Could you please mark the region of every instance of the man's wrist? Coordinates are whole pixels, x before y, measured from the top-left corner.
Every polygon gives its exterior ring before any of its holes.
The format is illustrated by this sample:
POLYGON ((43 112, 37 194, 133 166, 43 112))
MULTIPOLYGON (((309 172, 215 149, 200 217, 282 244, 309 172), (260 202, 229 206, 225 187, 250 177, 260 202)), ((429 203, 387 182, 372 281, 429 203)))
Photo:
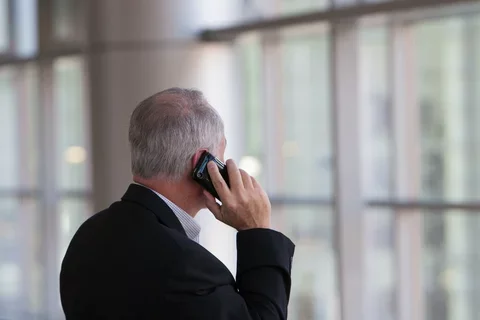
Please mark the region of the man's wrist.
POLYGON ((236 228, 238 232, 242 231, 246 231, 254 229, 271 229, 271 226, 266 224, 264 225, 260 225, 248 226, 237 228, 236 228))
POLYGON ((237 233, 237 272, 242 272, 256 266, 277 266, 282 268, 288 272, 291 270, 291 264, 295 246, 290 239, 281 233, 271 229, 256 228, 256 229, 243 230, 237 233))

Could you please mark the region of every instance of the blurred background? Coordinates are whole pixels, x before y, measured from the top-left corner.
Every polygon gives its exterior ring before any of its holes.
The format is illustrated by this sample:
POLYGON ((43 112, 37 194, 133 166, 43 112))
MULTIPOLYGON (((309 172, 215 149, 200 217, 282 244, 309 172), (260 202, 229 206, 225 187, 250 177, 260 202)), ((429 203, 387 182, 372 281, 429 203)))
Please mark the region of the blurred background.
MULTIPOLYGON (((200 88, 225 120, 229 156, 262 182, 272 199, 274 227, 289 236, 297 244, 293 267, 289 320, 477 320, 480 316, 480 128, 480 1, 468 0, 8 0, 0 0, 0 319, 63 319, 58 291, 58 275, 63 254, 78 226, 96 211, 119 199, 131 181, 127 137, 129 116, 136 104, 151 94, 173 86, 200 88)), ((197 218, 202 225, 201 243, 224 262, 235 274, 235 231, 215 221, 209 212, 201 212, 197 218)))

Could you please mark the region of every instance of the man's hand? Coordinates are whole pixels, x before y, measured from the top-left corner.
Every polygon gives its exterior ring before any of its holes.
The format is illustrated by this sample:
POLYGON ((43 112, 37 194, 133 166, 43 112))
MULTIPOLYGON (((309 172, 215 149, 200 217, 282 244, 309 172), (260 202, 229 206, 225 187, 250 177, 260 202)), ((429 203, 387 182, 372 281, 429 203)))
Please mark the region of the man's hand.
POLYGON ((212 161, 208 165, 208 171, 213 184, 221 200, 222 205, 217 204, 214 197, 206 191, 203 191, 207 199, 206 203, 207 207, 214 215, 217 219, 239 231, 256 228, 270 228, 271 204, 265 192, 255 179, 249 175, 243 170, 239 170, 233 160, 226 161, 230 185, 230 189, 221 175, 216 165, 212 161))

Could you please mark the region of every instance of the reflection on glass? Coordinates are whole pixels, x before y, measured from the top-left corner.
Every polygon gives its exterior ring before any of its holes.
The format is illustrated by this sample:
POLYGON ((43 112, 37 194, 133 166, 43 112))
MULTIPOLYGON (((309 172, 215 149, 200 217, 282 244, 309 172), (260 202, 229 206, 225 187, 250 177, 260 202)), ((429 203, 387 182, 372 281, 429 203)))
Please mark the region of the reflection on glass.
POLYGON ((288 36, 281 45, 281 50, 283 55, 282 70, 282 87, 278 92, 282 97, 282 105, 276 109, 277 137, 283 142, 278 153, 279 169, 282 171, 278 173, 279 182, 277 193, 292 196, 305 196, 330 197, 332 192, 332 155, 329 71, 328 50, 328 38, 322 34, 311 36, 288 36))
POLYGON ((64 157, 66 162, 72 164, 79 164, 83 163, 86 159, 87 158, 87 154, 85 148, 77 146, 71 146, 66 149, 65 153, 65 157, 64 157))
POLYGON ((364 276, 366 312, 366 318, 370 320, 393 320, 397 318, 395 312, 396 308, 395 297, 396 284, 395 265, 395 254, 394 231, 395 223, 393 211, 387 210, 380 210, 370 209, 365 212, 363 230, 365 237, 364 276))
POLYGON ((479 59, 475 49, 475 44, 478 39, 478 24, 472 23, 471 18, 456 17, 442 20, 429 21, 418 25, 415 29, 416 55, 418 68, 416 72, 418 87, 417 102, 421 118, 421 141, 422 196, 429 199, 445 199, 457 201, 478 200, 480 196, 480 165, 480 132, 477 128, 480 120, 480 114, 477 101, 480 75, 469 65, 479 59))
POLYGON ((424 212, 423 259, 423 276, 425 320, 472 320, 477 319, 480 312, 480 307, 478 303, 480 295, 480 277, 478 273, 480 266, 480 253, 477 245, 480 232, 480 216, 478 212, 473 213, 457 211, 441 212, 431 212, 424 212))
POLYGON ((387 71, 388 48, 389 42, 387 29, 383 27, 363 28, 360 33, 359 68, 359 80, 361 105, 362 147, 364 187, 365 197, 371 199, 390 198, 392 189, 392 172, 393 139, 391 115, 391 105, 387 86, 389 81, 387 71))
POLYGON ((262 165, 260 161, 257 158, 249 156, 245 156, 243 157, 242 157, 239 163, 239 167, 246 171, 247 173, 256 179, 259 177, 262 172, 262 165))
POLYGON ((0 319, 16 319, 31 318, 41 312, 42 304, 41 297, 44 292, 41 274, 41 264, 39 260, 39 227, 38 210, 36 202, 31 200, 20 200, 16 198, 0 198, 0 319))
POLYGON ((64 190, 67 189, 84 190, 89 188, 88 160, 89 156, 87 146, 88 129, 83 76, 83 66, 81 58, 61 58, 55 61, 54 68, 54 90, 55 112, 57 116, 56 123, 56 148, 58 156, 57 160, 59 164, 58 181, 59 187, 64 190))
POLYGON ((310 319, 315 320, 332 320, 337 319, 338 315, 337 275, 335 269, 335 257, 333 247, 333 217, 331 209, 327 207, 300 207, 287 206, 283 207, 272 207, 272 225, 274 229, 281 230, 296 243, 295 256, 292 269, 292 288, 289 309, 289 319, 296 320, 310 319))

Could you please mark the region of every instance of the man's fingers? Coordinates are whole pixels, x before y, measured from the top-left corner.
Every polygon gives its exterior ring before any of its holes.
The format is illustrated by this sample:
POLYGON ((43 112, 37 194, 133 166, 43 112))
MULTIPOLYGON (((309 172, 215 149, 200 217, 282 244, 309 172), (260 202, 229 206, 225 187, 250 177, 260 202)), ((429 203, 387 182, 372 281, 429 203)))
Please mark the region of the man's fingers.
POLYGON ((244 187, 241 174, 237 166, 233 160, 229 159, 226 163, 227 167, 230 185, 231 189, 234 190, 242 190, 244 187))
POLYGON ((214 215, 218 220, 221 214, 221 208, 219 204, 217 203, 215 199, 208 191, 204 190, 204 196, 206 197, 206 201, 205 203, 207 207, 214 215))
POLYGON ((253 187, 252 179, 250 175, 246 172, 244 170, 240 169, 240 173, 242 178, 243 184, 245 189, 252 189, 253 187))
POLYGON ((217 166, 214 162, 210 161, 207 166, 208 172, 210 176, 210 178, 216 191, 221 199, 226 199, 230 194, 230 189, 221 175, 217 166))
POLYGON ((260 184, 258 183, 254 177, 250 176, 252 184, 255 189, 261 188, 260 184))

